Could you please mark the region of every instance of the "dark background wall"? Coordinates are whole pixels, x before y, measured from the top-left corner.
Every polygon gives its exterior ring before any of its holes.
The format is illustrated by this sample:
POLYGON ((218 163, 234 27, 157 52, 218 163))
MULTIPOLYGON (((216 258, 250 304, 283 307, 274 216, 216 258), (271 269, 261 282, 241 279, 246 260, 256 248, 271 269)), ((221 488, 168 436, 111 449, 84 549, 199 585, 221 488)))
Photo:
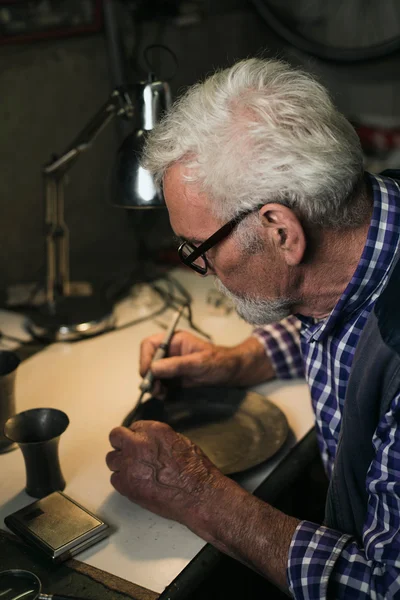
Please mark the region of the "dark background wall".
MULTIPOLYGON (((12 283, 34 281, 44 274, 45 264, 41 167, 52 155, 65 149, 106 98, 112 86, 106 42, 103 33, 59 40, 0 46, 1 117, 0 136, 0 291, 12 283)), ((312 59, 288 47, 271 32, 248 0, 226 0, 218 2, 183 2, 185 10, 178 16, 164 20, 150 10, 151 2, 147 0, 148 9, 141 22, 132 22, 125 9, 119 14, 126 47, 131 54, 132 78, 138 73, 143 48, 150 43, 162 43, 172 48, 180 61, 178 71, 171 84, 174 97, 184 88, 218 67, 226 66, 241 58, 252 55, 281 56, 315 71, 331 89, 339 106, 348 116, 377 115, 391 122, 400 114, 396 101, 398 94, 398 58, 370 66, 337 67, 312 59)), ((148 246, 168 244, 170 234, 166 213, 139 214, 111 207, 109 200, 108 174, 118 142, 116 128, 110 125, 71 170, 66 197, 66 218, 71 234, 71 267, 73 279, 85 279, 96 282, 106 281, 134 267, 137 257, 137 239, 142 236, 148 246)), ((166 77, 172 65, 161 56, 158 65, 161 77, 166 77)))

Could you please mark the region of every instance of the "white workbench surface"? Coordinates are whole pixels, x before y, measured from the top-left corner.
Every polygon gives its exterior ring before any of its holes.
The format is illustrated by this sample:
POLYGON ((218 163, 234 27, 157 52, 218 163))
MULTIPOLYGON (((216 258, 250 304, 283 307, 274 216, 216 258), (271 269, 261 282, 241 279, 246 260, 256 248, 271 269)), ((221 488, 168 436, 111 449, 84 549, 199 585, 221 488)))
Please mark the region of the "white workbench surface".
MULTIPOLYGON (((66 411, 71 423, 60 439, 60 461, 67 484, 65 492, 116 528, 112 536, 78 556, 79 560, 159 593, 170 583, 194 557, 204 545, 203 541, 181 525, 154 515, 132 503, 114 491, 109 481, 110 474, 105 463, 105 456, 109 449, 108 434, 113 427, 119 424, 137 400, 139 380, 138 365, 140 340, 148 335, 162 330, 160 322, 168 323, 171 313, 167 312, 159 317, 123 330, 74 344, 54 344, 23 362, 18 369, 16 388, 17 412, 35 407, 53 407, 66 411)), ((213 285, 211 278, 202 279, 188 271, 179 269, 174 274, 193 295, 193 314, 196 324, 213 336, 214 341, 220 344, 232 345, 246 339, 252 328, 239 319, 234 312, 225 315, 207 304, 206 298, 213 285)), ((302 439, 313 426, 313 418, 307 386, 303 381, 275 382, 256 387, 283 410, 294 435, 293 445, 302 439)), ((34 501, 24 492, 25 474, 22 452, 18 449, 0 456, 1 471, 0 484, 0 527, 4 527, 4 517, 34 501)), ((116 309, 121 324, 154 310, 154 297, 148 288, 143 288, 136 297, 124 300, 116 309)), ((254 476, 245 478, 245 486, 252 491, 271 472, 285 455, 281 452, 254 476)), ((0 310, 0 329, 9 334, 20 335, 21 317, 0 310)), ((188 328, 182 319, 181 328, 188 328)))

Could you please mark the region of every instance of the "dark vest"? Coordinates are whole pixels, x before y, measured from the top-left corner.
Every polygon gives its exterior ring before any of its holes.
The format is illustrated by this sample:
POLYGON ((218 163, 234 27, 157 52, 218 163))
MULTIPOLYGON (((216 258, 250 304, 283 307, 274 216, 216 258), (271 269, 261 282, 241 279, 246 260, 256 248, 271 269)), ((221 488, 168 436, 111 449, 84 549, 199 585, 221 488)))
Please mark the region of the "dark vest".
POLYGON ((400 390, 400 261, 397 260, 384 290, 367 320, 356 349, 346 393, 340 434, 334 468, 328 492, 325 516, 325 524, 331 528, 355 536, 358 541, 362 541, 362 532, 367 513, 368 495, 366 488, 367 472, 374 456, 372 441, 374 433, 381 418, 388 409, 394 397, 400 390))

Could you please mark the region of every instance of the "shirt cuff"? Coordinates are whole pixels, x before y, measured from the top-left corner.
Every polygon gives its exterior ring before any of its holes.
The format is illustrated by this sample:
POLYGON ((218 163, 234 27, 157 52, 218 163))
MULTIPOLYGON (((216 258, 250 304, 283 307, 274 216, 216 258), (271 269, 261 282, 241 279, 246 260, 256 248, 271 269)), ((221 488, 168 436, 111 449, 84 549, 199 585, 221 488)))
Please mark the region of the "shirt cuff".
POLYGON ((280 379, 304 378, 304 365, 300 345, 300 333, 301 323, 296 317, 292 316, 279 322, 255 329, 252 335, 258 339, 263 345, 267 355, 271 363, 274 368, 276 377, 280 379))
POLYGON ((287 575, 289 588, 292 595, 296 600, 322 600, 327 598, 328 583, 335 564, 346 544, 352 539, 350 535, 344 535, 332 529, 303 520, 296 529, 290 545, 287 575))

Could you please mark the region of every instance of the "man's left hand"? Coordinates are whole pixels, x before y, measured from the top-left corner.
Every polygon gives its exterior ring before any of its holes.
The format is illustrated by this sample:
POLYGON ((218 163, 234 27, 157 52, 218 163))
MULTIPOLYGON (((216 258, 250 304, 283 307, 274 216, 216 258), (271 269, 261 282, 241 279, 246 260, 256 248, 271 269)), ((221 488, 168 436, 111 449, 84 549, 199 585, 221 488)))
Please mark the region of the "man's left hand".
POLYGON ((182 523, 206 541, 265 576, 283 589, 287 589, 286 572, 290 544, 299 521, 283 514, 247 492, 231 479, 224 476, 199 448, 184 436, 173 431, 168 425, 153 421, 139 421, 132 424, 130 428, 118 427, 111 431, 110 440, 114 450, 108 453, 106 460, 108 467, 112 470, 111 481, 116 490, 134 502, 162 516, 182 523))
POLYGON ((218 491, 230 482, 194 443, 165 424, 153 421, 139 421, 133 423, 130 428, 118 427, 110 432, 110 442, 114 449, 107 454, 106 461, 109 468, 112 472, 111 483, 118 492, 145 508, 164 517, 178 521, 200 534, 207 519, 203 513, 218 491))

